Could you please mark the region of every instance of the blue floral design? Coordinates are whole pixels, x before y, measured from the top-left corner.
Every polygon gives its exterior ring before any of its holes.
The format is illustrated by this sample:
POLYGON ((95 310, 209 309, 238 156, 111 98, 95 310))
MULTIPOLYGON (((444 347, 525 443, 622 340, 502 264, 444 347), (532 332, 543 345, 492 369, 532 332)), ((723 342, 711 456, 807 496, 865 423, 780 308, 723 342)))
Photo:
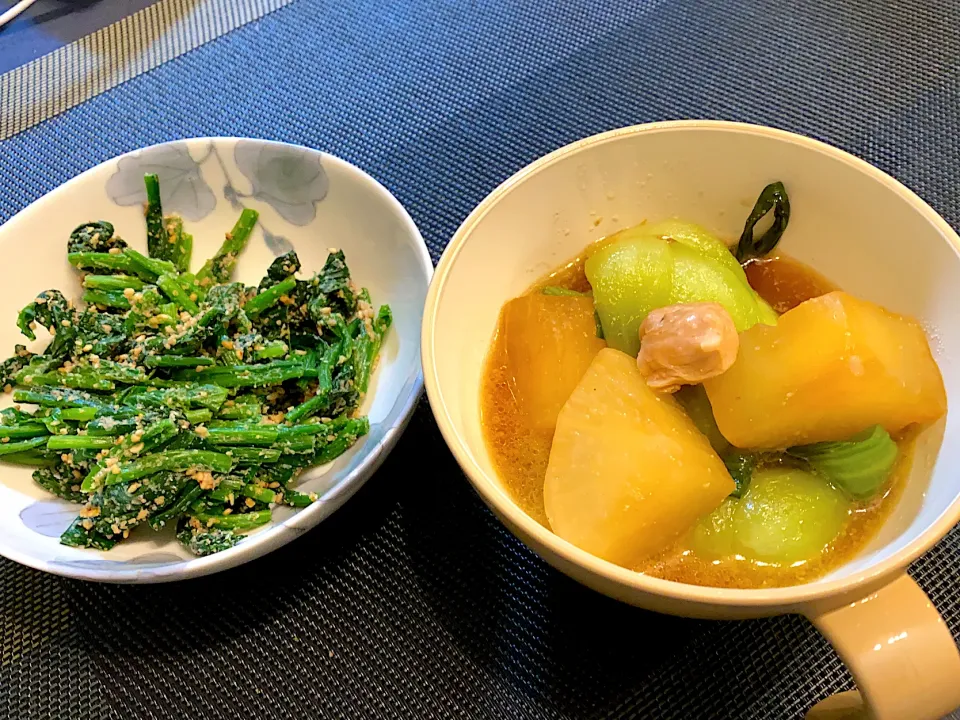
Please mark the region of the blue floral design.
POLYGON ((274 255, 278 257, 294 250, 292 243, 286 237, 275 235, 260 224, 263 232, 265 243, 274 255))
POLYGON ((118 205, 125 206, 141 204, 147 202, 143 176, 148 173, 156 173, 160 179, 161 199, 165 211, 178 213, 187 220, 197 221, 209 214, 217 204, 216 196, 204 179, 200 167, 203 161, 193 160, 186 143, 174 142, 150 148, 122 158, 118 161, 117 170, 109 179, 106 186, 107 195, 118 205))
POLYGON ((287 221, 300 227, 313 221, 316 215, 316 203, 326 198, 329 186, 329 180, 321 164, 319 155, 303 149, 288 146, 241 140, 235 145, 234 158, 237 166, 252 184, 252 197, 269 204, 287 221))
MULTIPOLYGON (((244 209, 244 207, 240 200, 240 196, 232 185, 228 182, 224 185, 223 192, 224 197, 236 211, 240 211, 244 209)), ((224 167, 224 172, 226 176, 226 171, 224 167)))
POLYGON ((173 564, 184 564, 190 561, 173 553, 161 552, 151 552, 124 560, 112 560, 93 557, 81 559, 62 557, 55 557, 50 563, 69 567, 111 571, 112 570, 128 570, 132 567, 141 566, 149 575, 149 570, 154 567, 160 567, 173 564))
POLYGON ((41 535, 48 537, 59 537, 77 516, 78 507, 65 501, 47 500, 40 500, 24 508, 20 513, 21 520, 26 527, 41 535))

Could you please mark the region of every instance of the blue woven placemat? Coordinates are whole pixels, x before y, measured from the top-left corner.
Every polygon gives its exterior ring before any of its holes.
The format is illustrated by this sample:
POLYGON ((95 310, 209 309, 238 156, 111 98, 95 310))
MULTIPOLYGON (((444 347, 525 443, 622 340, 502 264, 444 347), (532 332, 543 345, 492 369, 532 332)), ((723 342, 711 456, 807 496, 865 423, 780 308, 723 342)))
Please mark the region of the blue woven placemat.
MULTIPOLYGON (((960 5, 948 4, 751 0, 712 4, 686 0, 595 3, 326 2, 233 2, 260 18, 154 68, 151 61, 119 78, 127 81, 0 142, 0 221, 77 173, 118 153, 155 142, 195 135, 247 135, 284 140, 324 149, 356 163, 383 181, 412 212, 436 259, 457 225, 489 190, 526 163, 566 142, 612 127, 666 118, 715 117, 769 124, 820 138, 863 157, 908 184, 955 226, 960 222, 960 120, 960 5)), ((829 644, 795 616, 737 623, 713 623, 655 616, 597 596, 548 568, 503 529, 475 496, 446 449, 424 402, 395 452, 363 491, 329 521, 288 547, 237 570, 193 582, 160 587, 110 587, 60 580, 0 560, 0 714, 4 717, 146 718, 187 717, 533 717, 795 718, 816 701, 852 683, 829 644)), ((960 534, 956 530, 912 568, 956 635, 960 635, 960 534)), ((45 82, 81 75, 58 60, 45 82)), ((26 102, 7 88, 0 113, 12 117, 11 102, 26 102)))

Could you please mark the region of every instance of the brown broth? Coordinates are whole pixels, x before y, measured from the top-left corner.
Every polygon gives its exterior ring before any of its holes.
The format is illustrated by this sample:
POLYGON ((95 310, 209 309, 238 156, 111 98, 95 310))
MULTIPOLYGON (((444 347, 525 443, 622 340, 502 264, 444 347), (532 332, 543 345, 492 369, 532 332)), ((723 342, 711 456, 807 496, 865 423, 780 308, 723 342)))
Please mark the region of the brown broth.
POLYGON ((804 301, 838 289, 838 288, 811 268, 789 257, 779 256, 775 257, 748 261, 744 268, 749 284, 780 314, 792 309, 804 301))
MULTIPOLYGON (((912 462, 915 432, 908 432, 896 440, 901 450, 900 460, 883 495, 868 502, 855 503, 844 531, 817 559, 795 566, 766 565, 733 558, 715 561, 700 558, 686 547, 683 539, 660 555, 632 569, 665 579, 691 584, 733 588, 753 588, 787 586, 808 582, 842 564, 857 554, 877 532, 899 499, 912 462)), ((502 346, 496 337, 488 357, 481 390, 481 418, 483 435, 498 474, 513 499, 528 515, 548 529, 549 525, 544 509, 543 488, 553 434, 529 427, 510 390, 502 346)), ((829 281, 798 261, 784 256, 749 262, 745 268, 749 282, 765 300, 782 313, 809 299, 836 289, 829 281)), ((582 292, 591 290, 584 272, 585 252, 533 284, 528 293, 546 286, 559 286, 582 292)))

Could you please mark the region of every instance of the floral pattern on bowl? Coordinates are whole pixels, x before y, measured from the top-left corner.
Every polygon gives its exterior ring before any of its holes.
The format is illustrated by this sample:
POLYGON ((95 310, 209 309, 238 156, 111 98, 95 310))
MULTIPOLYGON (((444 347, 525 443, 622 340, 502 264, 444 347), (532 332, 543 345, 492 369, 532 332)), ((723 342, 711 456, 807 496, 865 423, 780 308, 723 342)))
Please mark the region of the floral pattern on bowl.
MULTIPOLYGON (((190 221, 200 221, 216 209, 218 200, 207 177, 218 169, 223 198, 238 212, 246 207, 265 203, 274 209, 283 221, 301 227, 309 225, 317 217, 316 205, 327 196, 329 180, 319 153, 306 148, 254 140, 237 140, 231 153, 223 153, 220 145, 212 142, 198 154, 193 153, 186 142, 174 142, 148 148, 122 157, 106 185, 107 195, 119 206, 141 206, 146 202, 143 175, 151 172, 159 176, 163 208, 190 221), (237 184, 249 183, 249 192, 237 184), (204 171, 207 164, 215 165, 215 169, 204 171)), ((261 221, 264 241, 276 256, 291 251, 294 247, 287 238, 273 232, 261 221)))
POLYGON ((234 157, 237 167, 252 184, 252 197, 270 204, 286 221, 299 226, 312 222, 316 215, 316 204, 326 197, 329 185, 329 181, 317 154, 303 149, 282 145, 267 145, 257 142, 240 140, 234 148, 234 157))
POLYGON ((371 432, 331 465, 305 470, 297 487, 320 496, 317 502, 299 512, 279 507, 272 522, 249 535, 234 548, 201 559, 189 555, 173 537, 173 527, 161 532, 137 527, 129 539, 107 552, 61 546, 57 540, 80 508, 47 494, 32 482, 29 468, 4 464, 0 480, 0 554, 32 567, 75 578, 126 583, 159 582, 212 573, 253 559, 301 535, 340 507, 373 473, 399 438, 422 390, 419 348, 423 304, 433 269, 428 252, 411 218, 387 190, 360 170, 332 156, 306 148, 250 139, 202 138, 168 143, 138 150, 98 166, 34 203, 0 228, 0 247, 16 248, 20 263, 0 281, 0 350, 22 341, 15 324, 17 310, 41 289, 59 287, 76 299, 81 295, 77 275, 64 260, 65 240, 74 226, 92 219, 109 219, 126 240, 142 250, 145 246, 143 173, 159 175, 164 209, 183 216, 195 241, 192 267, 196 269, 214 252, 244 206, 259 210, 258 227, 237 263, 236 279, 255 284, 275 256, 296 248, 306 273, 320 269, 331 245, 343 249, 356 282, 368 287, 377 304, 390 304, 395 318, 362 411, 370 417, 371 432), (21 237, 44 238, 24 247, 21 237))
POLYGON ((107 194, 116 204, 124 206, 132 205, 141 206, 147 201, 143 178, 146 173, 157 173, 161 184, 161 200, 165 209, 181 215, 185 220, 196 221, 206 217, 216 206, 217 198, 203 177, 202 166, 212 149, 199 162, 192 157, 185 142, 173 142, 126 155, 117 161, 116 170, 106 183, 107 194))

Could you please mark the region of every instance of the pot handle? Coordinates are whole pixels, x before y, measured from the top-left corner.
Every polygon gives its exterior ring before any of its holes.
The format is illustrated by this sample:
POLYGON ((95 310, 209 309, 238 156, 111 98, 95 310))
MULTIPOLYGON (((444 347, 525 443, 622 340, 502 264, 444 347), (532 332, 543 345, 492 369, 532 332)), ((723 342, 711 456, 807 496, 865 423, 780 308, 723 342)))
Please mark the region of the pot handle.
POLYGON ((903 573, 891 582, 868 596, 840 607, 812 608, 805 613, 818 630, 831 642, 855 679, 858 689, 834 695, 819 703, 808 712, 807 720, 939 720, 960 706, 960 655, 951 633, 928 597, 907 574, 903 573))

